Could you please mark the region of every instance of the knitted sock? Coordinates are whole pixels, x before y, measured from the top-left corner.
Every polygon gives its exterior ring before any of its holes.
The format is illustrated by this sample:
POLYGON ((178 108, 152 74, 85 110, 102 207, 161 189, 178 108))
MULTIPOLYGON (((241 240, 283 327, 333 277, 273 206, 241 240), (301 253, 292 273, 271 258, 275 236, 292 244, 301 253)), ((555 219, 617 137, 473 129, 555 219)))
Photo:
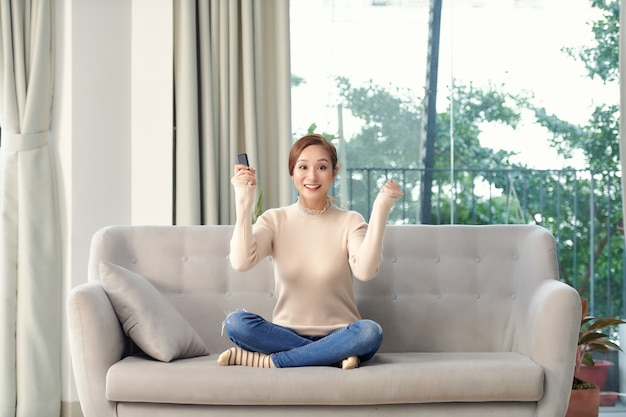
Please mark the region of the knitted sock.
POLYGON ((359 365, 359 360, 357 356, 350 356, 342 361, 341 365, 343 370, 347 370, 357 368, 359 365))
POLYGON ((217 360, 218 364, 222 366, 237 365, 264 368, 273 368, 275 367, 269 355, 257 352, 251 352, 238 347, 233 347, 220 354, 217 360))

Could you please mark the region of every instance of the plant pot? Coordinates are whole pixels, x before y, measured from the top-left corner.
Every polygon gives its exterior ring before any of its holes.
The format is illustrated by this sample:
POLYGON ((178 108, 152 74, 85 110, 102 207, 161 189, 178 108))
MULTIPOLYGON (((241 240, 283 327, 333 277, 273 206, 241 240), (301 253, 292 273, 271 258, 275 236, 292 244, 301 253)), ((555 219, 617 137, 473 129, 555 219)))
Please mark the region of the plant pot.
POLYGON ((617 400, 618 394, 617 392, 607 391, 603 391, 605 392, 600 392, 599 397, 599 405, 602 406, 615 406, 617 400))
POLYGON ((600 390, 603 390, 605 386, 608 374, 609 367, 614 365, 614 363, 610 361, 606 360, 595 360, 595 366, 588 366, 584 365, 580 367, 580 371, 576 372, 575 376, 583 380, 596 384, 600 390))
POLYGON ((599 413, 599 403, 600 391, 598 387, 594 389, 574 389, 571 391, 569 403, 566 415, 565 417, 598 417, 599 413))

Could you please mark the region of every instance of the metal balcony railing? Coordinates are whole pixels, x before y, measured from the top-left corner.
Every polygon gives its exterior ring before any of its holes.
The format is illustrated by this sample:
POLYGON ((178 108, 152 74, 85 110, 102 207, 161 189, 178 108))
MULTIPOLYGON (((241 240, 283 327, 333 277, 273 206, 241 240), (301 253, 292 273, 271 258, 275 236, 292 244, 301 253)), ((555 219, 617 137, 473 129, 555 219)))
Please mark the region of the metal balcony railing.
POLYGON ((626 287, 624 283, 625 266, 621 190, 621 172, 606 170, 554 170, 508 169, 485 170, 475 169, 432 169, 432 184, 428 187, 422 186, 425 170, 404 168, 348 168, 340 173, 331 193, 346 207, 358 211, 368 220, 373 201, 386 179, 392 178, 400 184, 404 193, 390 214, 389 222, 399 224, 421 224, 423 188, 431 191, 430 213, 427 224, 539 224, 550 230, 556 238, 561 279, 576 288, 583 298, 589 298, 592 313, 597 315, 626 317, 625 310, 626 287))

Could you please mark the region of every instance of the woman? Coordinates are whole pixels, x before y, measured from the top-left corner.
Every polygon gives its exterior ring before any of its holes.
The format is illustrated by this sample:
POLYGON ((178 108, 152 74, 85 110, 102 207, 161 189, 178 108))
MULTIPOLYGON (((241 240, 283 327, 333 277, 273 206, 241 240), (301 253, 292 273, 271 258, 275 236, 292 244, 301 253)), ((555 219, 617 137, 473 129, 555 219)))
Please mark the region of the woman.
POLYGON ((352 286, 354 277, 366 281, 376 277, 382 254, 382 240, 389 212, 402 193, 398 184, 391 179, 386 183, 374 202, 369 226, 359 213, 338 208, 330 200, 328 192, 338 173, 336 149, 332 143, 320 135, 312 134, 300 138, 292 147, 289 157, 289 172, 299 194, 298 203, 264 212, 253 226, 251 216, 256 184, 255 169, 235 164, 235 173, 231 180, 235 190, 237 216, 231 241, 230 262, 235 270, 248 270, 269 255, 273 258, 277 302, 270 322, 255 314, 244 311, 236 311, 228 316, 224 324, 227 333, 236 346, 222 353, 217 360, 220 365, 242 365, 268 368, 331 365, 341 365, 343 369, 352 369, 373 356, 382 343, 382 328, 374 321, 362 319, 357 308, 352 286))

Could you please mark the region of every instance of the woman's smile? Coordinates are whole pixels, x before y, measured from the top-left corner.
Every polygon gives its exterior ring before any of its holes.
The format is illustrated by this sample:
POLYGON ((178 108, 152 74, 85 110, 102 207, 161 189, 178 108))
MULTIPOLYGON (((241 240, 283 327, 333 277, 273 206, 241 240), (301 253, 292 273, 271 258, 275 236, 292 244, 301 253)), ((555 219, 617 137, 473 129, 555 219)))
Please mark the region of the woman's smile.
POLYGON ((304 207, 314 210, 321 210, 326 206, 327 196, 329 190, 337 174, 337 167, 333 167, 330 154, 325 148, 320 145, 312 145, 303 149, 297 159, 293 172, 292 177, 294 184, 300 195, 301 203, 304 207))

